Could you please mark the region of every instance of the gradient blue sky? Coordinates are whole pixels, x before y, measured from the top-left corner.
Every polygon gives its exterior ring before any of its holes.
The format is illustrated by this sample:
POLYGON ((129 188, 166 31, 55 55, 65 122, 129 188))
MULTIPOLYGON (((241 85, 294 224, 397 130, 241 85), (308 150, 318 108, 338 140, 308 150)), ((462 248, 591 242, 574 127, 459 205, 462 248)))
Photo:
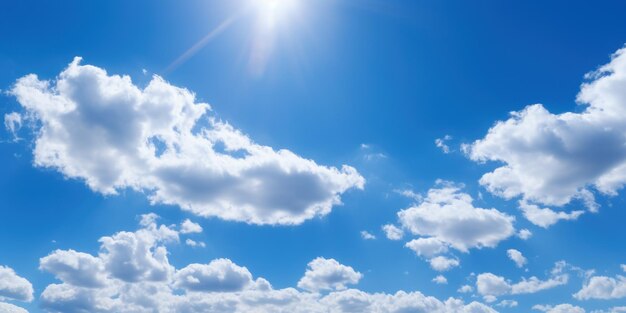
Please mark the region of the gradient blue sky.
MULTIPOLYGON (((231 124, 260 145, 289 150, 322 166, 352 165, 365 180, 364 189, 352 188, 340 193, 342 205, 334 205, 331 212, 296 225, 255 225, 213 217, 199 217, 174 205, 151 204, 143 192, 120 188, 118 195, 105 195, 89 188, 82 179, 69 178, 59 168, 34 166, 33 150, 38 129, 37 122, 23 122, 17 142, 9 129, 0 131, 0 265, 9 267, 34 285, 33 302, 5 300, 34 312, 46 312, 39 298, 47 285, 60 282, 53 274, 39 269, 40 259, 61 248, 98 255, 98 239, 122 231, 135 231, 141 214, 156 213, 164 225, 178 224, 188 218, 202 226, 203 232, 188 237, 207 244, 193 249, 182 242, 167 246, 169 262, 179 269, 191 263, 204 263, 224 257, 271 282, 274 289, 296 287, 309 262, 317 257, 332 258, 364 275, 358 283, 349 287, 368 292, 418 291, 442 300, 452 297, 485 303, 500 312, 530 312, 534 305, 572 304, 591 312, 626 305, 626 296, 609 299, 578 299, 573 297, 593 276, 626 276, 619 265, 626 263, 625 199, 619 187, 612 197, 593 189, 594 177, 582 182, 594 194, 600 210, 544 228, 527 221, 518 207, 522 194, 507 200, 491 192, 478 180, 504 163, 477 162, 461 151, 461 144, 484 138, 491 126, 532 104, 540 103, 552 113, 583 112, 586 106, 575 102, 586 74, 611 61, 611 55, 626 44, 626 3, 619 1, 454 1, 300 0, 297 8, 278 18, 272 48, 262 70, 255 70, 249 61, 256 40, 270 41, 258 33, 254 12, 244 11, 251 1, 50 1, 10 0, 0 3, 0 115, 26 111, 10 91, 19 78, 34 72, 41 79, 54 80, 76 56, 112 75, 130 75, 137 86, 146 87, 153 74, 162 76, 168 83, 194 91, 198 102, 210 103, 213 115, 231 124), (397 212, 422 203, 399 193, 407 189, 424 196, 440 179, 466 185, 461 191, 473 196, 475 208, 494 208, 515 218, 514 229, 529 229, 533 234, 527 241, 511 235, 491 247, 473 248, 466 253, 450 249, 461 265, 440 273, 403 244, 419 236, 406 234, 402 240, 388 240, 381 227, 386 224, 399 225, 397 212), (473 274, 492 273, 517 283, 522 277, 548 279, 555 262, 563 260, 580 270, 570 270, 568 283, 531 294, 503 295, 490 304, 477 291, 473 274), (188 59, 172 69, 171 64, 198 41, 232 16, 238 17, 188 59), (507 257, 507 249, 520 250, 528 262, 520 269, 507 257), (444 153, 434 142, 448 134, 451 153, 444 153), (465 283, 474 287, 474 291, 463 295, 456 291, 465 283), (506 299, 519 302, 515 308, 496 306, 506 299), (430 280, 441 273, 449 283, 436 284, 430 280), (373 241, 361 238, 361 230, 377 236, 373 241)), ((533 203, 561 211, 586 210, 579 200, 561 206, 539 201, 533 203)), ((584 146, 591 154, 602 147, 584 146)), ((626 107, 626 96, 615 101, 626 107)))

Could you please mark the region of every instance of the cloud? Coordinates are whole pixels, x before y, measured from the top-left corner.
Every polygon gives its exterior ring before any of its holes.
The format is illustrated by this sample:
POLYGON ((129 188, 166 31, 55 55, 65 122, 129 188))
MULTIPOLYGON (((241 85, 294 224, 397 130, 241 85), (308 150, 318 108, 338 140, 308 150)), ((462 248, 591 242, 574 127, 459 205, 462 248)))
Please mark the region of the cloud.
POLYGON ((9 303, 0 302, 0 312, 3 313, 28 313, 28 311, 22 308, 9 303))
POLYGON ((437 284, 447 284, 448 282, 446 278, 442 275, 439 275, 432 279, 432 283, 433 282, 437 284))
POLYGON ((191 264, 177 271, 174 277, 174 286, 192 291, 219 292, 228 292, 241 291, 253 283, 252 275, 247 268, 238 266, 228 259, 216 259, 207 264, 191 264))
POLYGON ((457 291, 457 292, 462 293, 468 293, 473 292, 474 288, 472 286, 468 285, 462 285, 457 291))
POLYGON ((434 237, 428 238, 420 238, 412 240, 404 245, 415 252, 417 256, 428 258, 431 258, 438 255, 443 254, 448 252, 448 244, 434 237))
POLYGON ((525 240, 529 239, 533 234, 530 230, 526 229, 522 229, 518 231, 517 235, 520 239, 525 240))
POLYGON ((594 189, 605 195, 616 195, 626 182, 626 147, 624 138, 626 133, 626 47, 617 51, 612 57, 610 62, 587 76, 589 80, 582 85, 576 100, 586 108, 580 113, 572 112, 553 114, 540 104, 531 105, 518 112, 513 112, 508 120, 498 122, 490 129, 485 137, 465 147, 466 152, 471 159, 479 162, 494 161, 503 164, 493 171, 483 175, 480 181, 489 191, 506 199, 521 197, 524 201, 553 206, 563 206, 578 198, 591 211, 596 211, 598 207, 591 190, 594 189))
POLYGON ((12 112, 12 113, 5 114, 4 119, 4 124, 6 129, 10 132, 13 137, 13 138, 16 142, 19 138, 17 134, 17 132, 21 129, 22 125, 22 115, 16 112, 12 112))
POLYGON ((575 220, 585 212, 580 210, 573 211, 569 213, 563 212, 556 212, 548 208, 541 208, 536 205, 527 203, 526 201, 520 201, 519 206, 522 211, 525 218, 534 224, 541 227, 546 228, 556 223, 560 220, 575 220))
POLYGON ((181 225, 180 233, 185 234, 196 233, 200 233, 204 230, 203 229, 199 224, 195 223, 188 219, 186 219, 181 225))
POLYGON ((376 239, 376 236, 366 231, 361 231, 360 234, 363 239, 368 240, 372 240, 376 239))
POLYGON ((345 289, 347 284, 357 284, 363 275, 355 270, 351 267, 343 265, 333 259, 327 259, 319 257, 309 263, 305 274, 298 283, 298 287, 309 291, 330 290, 340 290, 345 289))
POLYGON ((9 267, 0 265, 0 301, 5 300, 14 300, 26 302, 29 302, 33 300, 33 288, 31 283, 26 279, 17 275, 13 269, 9 267))
POLYGON ((495 209, 486 209, 474 207, 472 203, 473 199, 468 194, 460 192, 461 186, 448 182, 438 181, 438 188, 431 188, 422 202, 399 212, 398 217, 403 227, 416 235, 435 238, 440 241, 448 244, 454 248, 463 252, 467 252, 471 248, 494 247, 501 241, 514 234, 513 218, 495 209))
POLYGON ((431 268, 439 272, 446 271, 454 267, 456 267, 460 265, 460 264, 459 260, 442 256, 436 256, 438 257, 431 258, 429 261, 431 268))
POLYGON ((514 249, 511 249, 507 250, 507 255, 516 265, 519 268, 523 267, 527 262, 527 260, 520 251, 514 249))
POLYGON ((439 138, 435 139, 435 144, 437 147, 441 149, 444 154, 448 154, 451 152, 452 152, 450 148, 447 144, 447 140, 448 141, 452 139, 452 136, 448 135, 446 135, 442 138, 439 138))
POLYGON ((510 308, 519 306, 518 305, 518 302, 514 300, 504 300, 502 301, 495 306, 502 307, 506 307, 510 308))
POLYGON ((386 237, 391 240, 398 240, 402 239, 404 235, 404 231, 396 226, 391 224, 386 224, 388 225, 383 225, 382 228, 385 233, 386 237))
POLYGON ((565 264, 564 262, 557 262, 554 267, 549 278, 545 280, 541 280, 534 276, 527 278, 522 278, 518 283, 513 283, 501 276, 496 275, 492 273, 482 273, 477 276, 476 287, 479 294, 485 297, 489 297, 495 301, 495 298, 503 295, 530 294, 567 284, 569 278, 569 274, 563 272, 565 264))
MULTIPOLYGON (((63 255, 57 250, 41 260, 43 271, 52 271, 60 282, 47 285, 41 295, 40 307, 49 312, 84 312, 117 313, 155 312, 172 313, 178 312, 201 313, 273 313, 352 312, 390 313, 411 312, 446 313, 493 313, 497 311, 479 302, 464 303, 461 299, 450 298, 444 301, 417 292, 371 293, 353 289, 333 291, 325 295, 316 291, 323 289, 343 289, 346 285, 357 283, 363 275, 331 259, 318 258, 312 261, 301 283, 314 285, 314 292, 301 291, 294 288, 274 289, 268 281, 260 277, 255 279, 250 271, 228 259, 216 259, 204 264, 191 264, 179 269, 171 267, 171 275, 164 275, 162 279, 156 279, 151 275, 144 275, 154 271, 154 265, 144 260, 146 256, 142 253, 132 253, 130 259, 118 258, 118 262, 134 264, 130 273, 144 273, 140 275, 125 275, 137 279, 122 279, 118 273, 110 270, 115 267, 84 265, 94 258, 104 263, 110 251, 103 247, 105 241, 100 239, 101 253, 97 256, 85 257, 85 253, 68 250, 63 255), (88 281, 91 274, 98 277, 97 284, 88 281)), ((157 215, 149 214, 142 217, 139 230, 132 232, 120 232, 104 238, 119 238, 118 234, 133 234, 137 237, 152 237, 143 241, 149 251, 165 249, 165 261, 168 265, 166 245, 176 241, 171 229, 166 230, 164 225, 156 225, 157 215)), ((0 310, 11 305, 0 303, 0 310)))
POLYGON ((585 313, 585 310, 583 308, 569 304, 560 304, 555 306, 541 305, 537 305, 533 306, 533 309, 536 310, 542 311, 548 313, 585 313))
POLYGON ((37 135, 33 147, 35 166, 55 169, 67 177, 84 181, 92 190, 109 195, 128 189, 145 192, 152 203, 171 204, 198 215, 256 224, 296 225, 314 217, 328 214, 334 205, 340 204, 340 195, 352 188, 363 188, 364 180, 353 167, 344 166, 340 169, 318 165, 287 150, 276 150, 256 143, 234 127, 209 115, 210 105, 196 101, 195 95, 186 89, 173 86, 156 75, 144 89, 134 85, 129 76, 108 75, 105 70, 94 66, 80 64, 81 58, 77 58, 53 81, 41 80, 32 73, 17 80, 11 91, 26 113, 36 123, 31 123, 37 135))
POLYGON ((185 242, 186 245, 193 247, 205 247, 206 245, 205 243, 201 241, 197 241, 190 239, 186 239, 185 242))
POLYGON ((577 300, 600 299, 618 299, 626 297, 626 277, 617 274, 616 278, 604 276, 591 276, 588 280, 578 292, 573 295, 577 300))

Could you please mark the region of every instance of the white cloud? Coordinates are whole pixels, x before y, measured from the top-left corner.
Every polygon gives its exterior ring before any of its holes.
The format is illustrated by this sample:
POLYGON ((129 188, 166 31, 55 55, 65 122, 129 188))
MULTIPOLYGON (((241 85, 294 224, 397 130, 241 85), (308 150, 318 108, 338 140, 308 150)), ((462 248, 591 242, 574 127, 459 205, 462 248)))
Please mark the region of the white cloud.
POLYGON ((205 243, 201 241, 197 241, 190 239, 186 239, 185 242, 186 245, 193 247, 205 247, 206 245, 205 243))
POLYGON ((391 224, 386 224, 388 225, 383 225, 382 228, 385 233, 387 238, 391 240, 398 240, 402 239, 404 235, 404 231, 396 226, 391 224))
POLYGON ((504 300, 502 301, 495 306, 503 307, 507 307, 509 308, 516 307, 518 306, 518 302, 514 300, 504 300))
POLYGON ((9 267, 0 265, 0 301, 5 300, 14 300, 26 302, 29 302, 33 300, 33 288, 31 283, 26 279, 17 275, 13 269, 9 267))
MULTIPOLYGON (((340 289, 359 280, 361 275, 351 268, 326 259, 316 259, 309 264, 309 283, 316 285, 315 292, 300 291, 294 288, 274 289, 268 281, 260 277, 255 279, 247 269, 227 259, 218 259, 205 264, 192 264, 177 270, 172 268, 173 275, 166 275, 164 280, 155 280, 149 275, 138 275, 136 280, 122 280, 107 267, 87 266, 75 259, 88 259, 82 252, 72 252, 62 256, 58 251, 54 251, 41 268, 46 271, 54 269, 56 277, 62 282, 48 285, 42 293, 40 304, 43 309, 49 312, 85 312, 118 313, 154 312, 173 313, 178 312, 201 313, 301 313, 324 312, 336 313, 343 312, 397 313, 402 312, 453 313, 495 313, 493 309, 479 302, 464 303, 461 299, 450 298, 444 301, 415 292, 398 291, 394 294, 380 293, 369 293, 353 289, 333 291, 326 295, 316 292, 321 289, 340 289), (89 276, 95 274, 100 277, 104 284, 90 284, 85 282, 89 276), (58 264, 68 264, 64 268, 58 264)), ((156 215, 144 215, 140 224, 142 228, 135 232, 121 232, 107 238, 117 238, 119 234, 134 234, 138 237, 155 237, 144 242, 152 252, 169 242, 173 242, 173 234, 156 225, 156 215)), ((146 273, 153 271, 153 265, 141 260, 146 258, 142 253, 135 253, 132 259, 117 259, 122 263, 133 263, 144 270, 134 269, 129 272, 146 273)), ((93 258, 105 259, 109 251, 101 247, 101 253, 93 258)), ((0 310, 11 305, 0 303, 0 310)))
POLYGON ((529 239, 533 234, 530 230, 526 229, 522 229, 518 231, 517 235, 520 239, 525 240, 529 239))
POLYGON ((181 227, 180 232, 183 234, 196 233, 200 233, 204 230, 203 229, 199 224, 195 223, 188 219, 186 219, 181 225, 181 227))
POLYGON ((512 283, 503 277, 490 273, 482 273, 477 276, 476 287, 479 294, 485 296, 490 296, 493 300, 496 297, 503 295, 529 294, 536 293, 540 291, 553 288, 558 286, 567 284, 569 279, 569 275, 563 272, 565 262, 557 262, 554 268, 551 272, 551 277, 545 280, 541 280, 534 276, 527 278, 522 278, 518 283, 512 283))
POLYGON ((626 132, 626 47, 616 52, 609 63, 603 66, 597 71, 587 76, 591 80, 583 84, 576 100, 587 107, 581 112, 567 112, 553 115, 540 104, 531 105, 518 112, 513 112, 508 120, 498 122, 490 129, 485 137, 467 146, 466 152, 472 160, 482 162, 489 161, 502 162, 502 166, 482 176, 480 183, 493 193, 507 199, 519 197, 526 201, 551 206, 562 206, 569 203, 574 199, 578 199, 592 211, 596 211, 598 207, 590 190, 592 188, 606 195, 615 195, 626 182, 626 148, 624 136, 626 132))
POLYGON ((446 271, 454 267, 456 267, 460 265, 460 264, 459 260, 442 256, 436 256, 438 257, 431 258, 429 261, 431 268, 432 268, 437 271, 446 271))
POLYGON ((469 285, 462 285, 457 291, 460 293, 469 293, 474 291, 473 287, 469 285))
POLYGON ((565 212, 556 212, 548 208, 541 208, 534 204, 530 204, 522 200, 519 204, 520 209, 522 210, 523 214, 527 220, 536 225, 541 227, 546 228, 556 223, 560 220, 575 220, 584 213, 584 211, 578 210, 567 213, 565 212))
POLYGON ((191 291, 218 292, 229 292, 240 291, 246 288, 253 283, 252 275, 247 268, 238 266, 228 259, 216 259, 207 264, 191 264, 177 271, 174 277, 174 286, 191 291))
POLYGON ((450 148, 447 144, 447 140, 448 141, 452 139, 452 136, 448 135, 446 135, 442 138, 439 138, 435 139, 435 145, 442 150, 443 153, 448 154, 451 152, 452 152, 450 148))
POLYGON ((585 310, 583 308, 569 304, 560 304, 555 306, 543 305, 537 305, 533 306, 533 309, 536 310, 542 311, 548 313, 585 313, 585 310))
POLYGON ((622 271, 626 272, 626 264, 621 264, 620 267, 622 270, 622 271))
POLYGON ((507 250, 507 255, 516 265, 519 268, 523 267, 527 262, 527 260, 520 251, 514 249, 511 249, 507 250))
POLYGON ((22 125, 22 115, 16 112, 12 112, 12 113, 5 114, 4 119, 4 124, 6 129, 10 132, 13 137, 14 141, 19 139, 17 132, 21 129, 22 125))
POLYGON ((47 256, 40 259, 40 264, 39 269, 54 274, 57 278, 76 286, 87 287, 99 287, 105 285, 104 264, 101 258, 92 256, 92 255, 71 250, 57 250, 47 256))
POLYGON ((368 240, 372 240, 376 239, 376 236, 366 231, 361 231, 360 234, 363 239, 368 240))
POLYGON ((345 289, 347 284, 356 284, 359 282, 363 275, 349 266, 343 265, 333 259, 327 259, 319 257, 310 262, 304 276, 300 280, 298 283, 298 287, 309 291, 330 290, 340 290, 345 289))
POLYGON ((626 306, 620 306, 618 307, 613 307, 607 310, 596 310, 590 312, 592 313, 622 313, 626 312, 626 306))
POLYGON ((12 304, 8 303, 0 302, 0 313, 28 313, 28 311, 22 308, 12 304))
POLYGON ((431 258, 438 255, 443 254, 448 252, 448 244, 438 239, 438 238, 431 237, 429 238, 418 238, 406 243, 405 246, 414 251, 417 256, 428 258, 431 258))
POLYGON ((617 299, 626 297, 626 277, 617 274, 617 277, 597 276, 591 276, 588 280, 578 292, 574 294, 574 298, 579 300, 598 299, 617 299))
POLYGON ((93 190, 105 194, 115 194, 122 190, 131 189, 145 192, 152 203, 172 204, 201 216, 215 216, 223 219, 258 224, 299 224, 308 219, 328 214, 334 205, 340 204, 340 195, 351 188, 363 188, 364 180, 353 167, 344 166, 340 169, 318 165, 287 150, 277 150, 257 144, 231 125, 208 116, 210 109, 209 104, 196 102, 195 95, 188 90, 173 86, 156 75, 144 89, 135 86, 128 76, 108 75, 106 71, 98 67, 80 65, 81 58, 77 58, 53 81, 43 81, 33 74, 20 78, 11 90, 29 117, 33 119, 37 136, 34 143, 34 162, 36 166, 55 169, 67 177, 82 180, 93 190))
POLYGON ((501 241, 514 234, 513 218, 495 209, 489 209, 477 208, 472 205, 473 199, 468 194, 460 192, 461 187, 448 182, 438 181, 438 188, 430 189, 422 202, 402 211, 398 212, 399 219, 404 228, 417 235, 432 237, 444 242, 461 251, 466 252, 471 248, 494 247, 501 241))
POLYGON ((439 275, 432 279, 432 283, 433 282, 437 284, 447 284, 448 282, 446 278, 442 275, 439 275))

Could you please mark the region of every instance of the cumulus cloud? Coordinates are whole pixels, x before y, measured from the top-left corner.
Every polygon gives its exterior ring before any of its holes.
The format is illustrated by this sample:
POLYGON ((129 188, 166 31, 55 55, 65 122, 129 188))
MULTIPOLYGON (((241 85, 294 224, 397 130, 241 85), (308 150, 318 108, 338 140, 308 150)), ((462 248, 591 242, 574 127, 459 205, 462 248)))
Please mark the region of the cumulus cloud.
POLYGON ((529 239, 533 234, 530 230, 526 229, 522 229, 518 231, 517 235, 520 239, 525 240, 529 239))
POLYGON ((496 297, 509 294, 513 295, 518 294, 530 294, 567 284, 569 277, 568 273, 564 273, 564 262, 557 262, 554 268, 551 272, 551 276, 545 280, 541 280, 534 276, 527 278, 522 278, 518 283, 512 283, 504 277, 496 275, 492 273, 482 273, 477 276, 476 284, 476 288, 479 294, 485 297, 489 297, 495 301, 496 297))
POLYGON ((518 306, 518 302, 514 300, 504 300, 500 302, 495 306, 503 307, 507 307, 509 308, 516 307, 518 306))
POLYGON ((204 230, 203 229, 199 224, 195 223, 188 219, 187 219, 181 224, 180 233, 185 234, 196 233, 200 233, 204 230))
POLYGON ((599 276, 591 276, 588 280, 578 292, 574 294, 574 298, 581 300, 596 299, 617 299, 626 297, 626 277, 619 275, 615 277, 599 276))
POLYGON ((415 252, 417 256, 429 258, 448 252, 448 243, 442 241, 434 237, 428 238, 420 238, 412 240, 404 245, 415 252))
POLYGON ((29 302, 33 300, 33 288, 31 283, 26 279, 17 275, 13 269, 9 267, 0 265, 0 300, 16 300, 18 301, 29 302))
POLYGON ((468 293, 473 292, 474 288, 472 286, 468 285, 462 285, 457 291, 460 293, 468 293))
POLYGON ((513 225, 514 218, 494 209, 486 209, 474 207, 472 197, 460 191, 461 186, 448 182, 439 181, 437 188, 430 189, 423 201, 409 208, 397 213, 402 226, 414 234, 429 238, 435 238, 440 241, 448 244, 452 247, 463 252, 467 252, 471 248, 494 247, 501 241, 513 235, 515 231, 513 225))
MULTIPOLYGON (((316 292, 322 289, 342 289, 348 284, 357 283, 362 275, 354 270, 331 259, 318 258, 312 261, 301 283, 314 286, 314 292, 301 291, 294 288, 274 289, 268 281, 260 277, 255 279, 248 269, 227 259, 217 259, 205 264, 191 264, 179 269, 171 268, 171 274, 155 280, 153 275, 144 275, 154 271, 154 265, 145 261, 146 257, 143 253, 130 253, 131 258, 117 258, 118 262, 134 264, 128 274, 121 276, 106 266, 93 266, 95 258, 106 264, 108 249, 102 247, 99 256, 86 257, 85 253, 68 250, 63 253, 58 250, 41 259, 41 268, 54 274, 61 282, 48 285, 41 295, 40 307, 49 312, 85 312, 118 313, 154 312, 173 313, 177 312, 204 313, 242 313, 246 312, 267 313, 356 312, 383 313, 416 312, 441 313, 496 313, 494 309, 477 301, 466 304, 460 299, 450 298, 444 301, 416 292, 399 291, 393 294, 381 293, 369 293, 354 289, 332 291, 326 295, 316 292)), ((149 214, 142 217, 140 229, 134 232, 121 232, 105 238, 118 238, 119 233, 134 234, 138 237, 154 237, 144 242, 149 251, 155 251, 160 247, 166 250, 166 244, 175 242, 172 230, 166 230, 156 224, 157 215, 149 214)), ((11 305, 0 303, 0 311, 11 305)), ((130 251, 137 251, 131 247, 130 251)))
POLYGON ((445 257, 443 256, 436 256, 438 257, 431 258, 429 261, 431 268, 437 271, 446 271, 454 267, 456 267, 460 265, 460 263, 458 259, 445 257))
POLYGON ((446 278, 442 275, 439 275, 432 279, 432 283, 433 282, 437 284, 447 284, 448 282, 446 278))
POLYGON ((507 255, 516 265, 519 268, 523 267, 527 262, 527 260, 520 251, 514 249, 511 249, 507 250, 507 255))
POLYGON ((201 241, 197 241, 190 239, 186 239, 185 242, 186 245, 193 247, 205 247, 206 245, 205 243, 201 241))
POLYGON ((298 287, 309 291, 330 290, 340 290, 345 289, 347 284, 356 284, 359 282, 363 275, 349 266, 343 265, 333 259, 327 259, 319 257, 309 263, 305 274, 298 283, 298 287))
POLYGON ((6 129, 10 132, 13 137, 14 141, 19 139, 17 132, 21 129, 22 125, 22 115, 16 112, 12 112, 12 113, 5 114, 4 119, 4 124, 6 129))
POLYGON ((122 190, 131 189, 145 192, 152 203, 172 204, 201 216, 215 216, 223 219, 258 224, 299 224, 308 219, 328 214, 334 205, 340 204, 340 195, 351 188, 363 188, 364 180, 353 167, 344 166, 340 169, 318 165, 287 150, 277 150, 255 143, 247 136, 229 124, 209 116, 210 105, 197 101, 194 94, 183 88, 175 87, 156 75, 144 89, 134 85, 129 76, 110 75, 102 68, 80 64, 81 58, 77 58, 52 81, 40 80, 34 73, 20 78, 10 91, 31 119, 37 134, 33 145, 34 162, 36 166, 55 169, 68 178, 83 180, 92 190, 105 194, 115 194, 122 190))
MULTIPOLYGON (((598 206, 594 199, 593 189, 605 195, 616 195, 626 182, 626 48, 622 48, 613 55, 610 62, 587 76, 589 80, 582 85, 576 100, 586 108, 581 112, 550 113, 542 104, 531 105, 518 112, 513 112, 508 120, 497 122, 488 132, 486 136, 466 147, 466 152, 471 159, 479 162, 494 161, 503 164, 493 171, 483 175, 480 181, 489 191, 506 199, 521 197, 524 201, 551 206, 563 206, 578 198, 591 211, 596 211, 598 206)), ((573 220, 574 216, 558 215, 573 220)), ((554 215, 546 210, 543 214, 554 215)))
POLYGON ((533 306, 533 309, 536 310, 542 311, 548 313, 585 313, 585 310, 583 308, 569 304, 560 304, 555 306, 543 305, 537 305, 533 306))
POLYGON ((396 226, 391 224, 386 224, 388 225, 383 225, 382 228, 385 233, 386 237, 391 240, 398 240, 402 239, 404 235, 404 231, 396 226))
POLYGON ((585 212, 581 210, 576 210, 568 213, 563 211, 557 212, 551 209, 547 208, 541 208, 537 205, 528 203, 525 201, 520 201, 519 206, 520 209, 527 220, 536 225, 541 227, 546 228, 556 223, 560 220, 575 220, 585 212))
POLYGON ((8 303, 0 302, 0 313, 28 313, 28 311, 22 308, 12 304, 8 303))

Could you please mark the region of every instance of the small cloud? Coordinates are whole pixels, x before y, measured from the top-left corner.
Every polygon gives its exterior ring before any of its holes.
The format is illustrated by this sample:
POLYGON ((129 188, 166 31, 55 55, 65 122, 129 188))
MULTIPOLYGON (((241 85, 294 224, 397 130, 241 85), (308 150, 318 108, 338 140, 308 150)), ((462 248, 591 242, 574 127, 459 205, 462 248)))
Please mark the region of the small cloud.
POLYGON ((439 138, 435 139, 435 145, 443 151, 443 153, 448 154, 452 152, 453 152, 447 144, 447 142, 451 140, 452 138, 453 137, 449 135, 445 135, 443 138, 439 138))
POLYGON ((360 233, 362 238, 366 240, 372 240, 376 239, 376 236, 366 231, 361 231, 360 233))
POLYGON ((191 239, 186 239, 185 244, 192 247, 200 247, 204 248, 206 246, 204 242, 199 241, 195 241, 191 239))
POLYGON ((22 115, 16 112, 12 112, 12 113, 5 114, 4 119, 4 124, 6 129, 10 132, 13 137, 13 141, 17 141, 20 139, 17 134, 17 132, 21 129, 22 125, 22 115))
POLYGON ((502 301, 495 306, 503 307, 507 307, 509 308, 516 307, 518 306, 518 302, 514 300, 504 300, 502 301))
POLYGON ((439 275, 432 279, 432 283, 433 282, 437 284, 447 284, 448 282, 446 278, 442 275, 439 275))
POLYGON ((387 224, 382 226, 382 230, 385 232, 387 238, 391 240, 401 240, 404 235, 404 231, 396 226, 391 224, 387 224))
POLYGON ((460 293, 470 293, 474 290, 472 286, 468 285, 462 285, 457 291, 460 293))
POLYGON ((522 229, 517 233, 517 237, 518 237, 523 240, 526 240, 530 238, 533 234, 530 230, 526 229, 522 229))
POLYGON ((200 233, 204 230, 203 229, 199 224, 193 222, 188 219, 186 219, 181 225, 181 233, 185 234, 194 233, 200 233))

